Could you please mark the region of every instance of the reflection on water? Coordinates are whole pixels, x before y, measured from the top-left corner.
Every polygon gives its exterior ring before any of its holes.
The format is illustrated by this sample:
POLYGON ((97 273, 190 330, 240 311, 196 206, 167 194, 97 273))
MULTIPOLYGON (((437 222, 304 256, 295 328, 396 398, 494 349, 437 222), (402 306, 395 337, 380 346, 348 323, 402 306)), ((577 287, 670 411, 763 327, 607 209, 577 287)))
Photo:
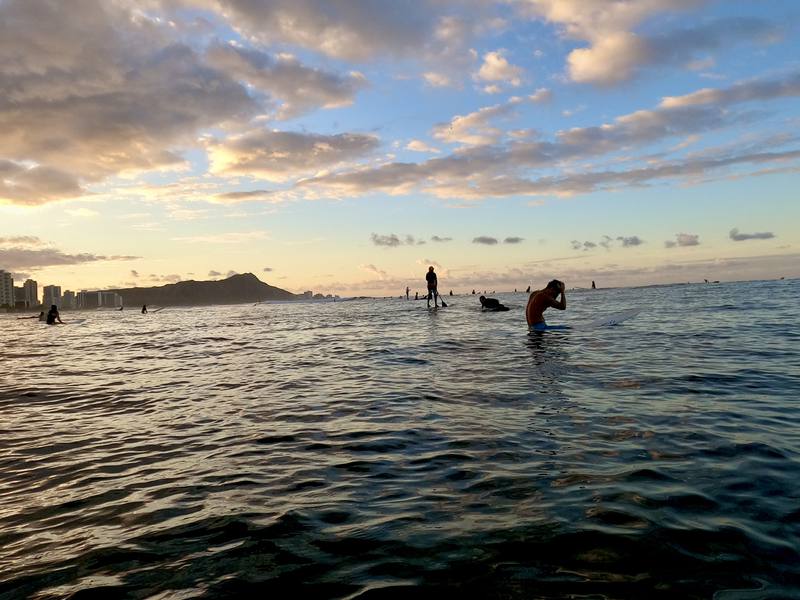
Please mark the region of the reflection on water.
POLYGON ((500 296, 507 313, 480 313, 474 297, 447 297, 449 308, 428 311, 423 301, 369 301, 320 305, 272 305, 174 309, 144 316, 135 311, 83 313, 84 324, 56 328, 0 317, 0 416, 0 597, 218 598, 297 594, 314 598, 399 598, 409 594, 509 598, 779 598, 800 596, 800 435, 797 430, 800 363, 798 281, 572 293, 569 310, 548 319, 573 325, 571 330, 529 334, 524 323, 525 294, 500 296), (634 306, 643 314, 619 327, 591 329, 584 325, 598 317, 634 306))

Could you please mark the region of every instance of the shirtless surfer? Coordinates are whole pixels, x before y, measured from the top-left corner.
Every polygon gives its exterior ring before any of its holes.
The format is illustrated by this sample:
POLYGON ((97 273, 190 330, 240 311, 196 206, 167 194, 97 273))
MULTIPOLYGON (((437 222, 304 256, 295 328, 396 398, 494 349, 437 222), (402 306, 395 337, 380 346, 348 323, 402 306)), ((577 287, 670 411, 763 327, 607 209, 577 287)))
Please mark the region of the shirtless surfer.
POLYGON ((536 291, 531 294, 526 309, 526 318, 529 328, 533 330, 541 330, 557 328, 565 328, 561 326, 548 326, 543 316, 544 311, 551 307, 560 310, 565 310, 566 306, 565 287, 564 283, 558 280, 551 280, 543 290, 536 291), (555 299, 560 295, 561 297, 560 301, 555 299))

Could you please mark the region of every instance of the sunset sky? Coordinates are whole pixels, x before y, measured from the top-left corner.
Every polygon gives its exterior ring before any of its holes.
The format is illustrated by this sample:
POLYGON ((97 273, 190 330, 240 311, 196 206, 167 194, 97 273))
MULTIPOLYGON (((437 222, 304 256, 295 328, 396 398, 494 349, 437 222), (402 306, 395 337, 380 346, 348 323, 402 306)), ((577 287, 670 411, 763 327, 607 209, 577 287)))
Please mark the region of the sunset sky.
POLYGON ((268 283, 296 292, 398 295, 407 287, 422 289, 427 265, 436 265, 442 290, 509 289, 541 285, 556 276, 571 286, 602 286, 800 276, 800 4, 795 0, 143 0, 0 0, 0 269, 68 289, 141 286, 251 272, 268 283))

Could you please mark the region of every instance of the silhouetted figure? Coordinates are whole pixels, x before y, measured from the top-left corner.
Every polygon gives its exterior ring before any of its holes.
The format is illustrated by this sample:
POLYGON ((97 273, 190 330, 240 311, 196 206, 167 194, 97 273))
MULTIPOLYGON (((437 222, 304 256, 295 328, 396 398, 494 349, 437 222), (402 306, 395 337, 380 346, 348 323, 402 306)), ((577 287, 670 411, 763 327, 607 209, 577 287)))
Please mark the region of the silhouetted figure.
POLYGON ((472 295, 475 295, 476 293, 475 289, 472 290, 472 295))
POLYGON ((591 288, 594 289, 596 289, 595 281, 593 279, 592 281, 591 288))
POLYGON ((46 317, 46 323, 49 325, 55 325, 56 323, 63 324, 60 318, 60 315, 56 305, 52 305, 46 317))
POLYGON ((418 297, 418 292, 415 292, 415 300, 416 300, 420 299, 418 297))
POLYGON ((453 296, 454 295, 452 290, 450 290, 449 293, 450 296, 453 296))
POLYGON ((410 289, 407 285, 406 290, 406 299, 409 300, 410 289))
POLYGON ((427 290, 427 306, 430 307, 430 302, 433 298, 435 308, 438 307, 437 300, 439 296, 438 293, 438 279, 433 266, 430 266, 426 274, 427 290))
POLYGON ((124 310, 124 306, 122 306, 117 310, 120 311, 124 310))
POLYGON ((565 285, 562 281, 555 280, 550 281, 545 289, 535 292, 530 297, 526 309, 526 320, 530 329, 539 330, 568 328, 563 326, 548 326, 545 321, 543 315, 544 311, 551 307, 560 310, 566 310, 565 285), (560 301, 555 300, 561 294, 560 301))
POLYGON ((530 293, 531 289, 531 288, 529 285, 526 290, 526 293, 530 293))
POLYGON ((147 307, 145 303, 142 307, 141 313, 143 314, 147 314, 147 307))
POLYGON ((508 307, 500 303, 497 299, 491 298, 487 298, 484 296, 480 296, 479 299, 483 310, 491 311, 495 312, 508 311, 509 309, 508 307))

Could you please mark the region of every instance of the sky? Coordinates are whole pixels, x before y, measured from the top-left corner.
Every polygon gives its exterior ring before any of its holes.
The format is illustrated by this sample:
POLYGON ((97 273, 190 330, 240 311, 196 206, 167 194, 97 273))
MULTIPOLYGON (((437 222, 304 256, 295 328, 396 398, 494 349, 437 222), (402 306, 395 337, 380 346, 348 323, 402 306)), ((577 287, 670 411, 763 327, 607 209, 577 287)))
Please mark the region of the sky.
POLYGON ((555 277, 574 287, 630 286, 691 281, 800 277, 800 5, 794 0, 119 0, 0 0, 0 267, 16 276, 75 290, 159 285, 184 280, 219 279, 245 271, 284 289, 348 295, 394 295, 423 289, 428 265, 435 266, 442 291, 505 290, 541 287, 555 277))

